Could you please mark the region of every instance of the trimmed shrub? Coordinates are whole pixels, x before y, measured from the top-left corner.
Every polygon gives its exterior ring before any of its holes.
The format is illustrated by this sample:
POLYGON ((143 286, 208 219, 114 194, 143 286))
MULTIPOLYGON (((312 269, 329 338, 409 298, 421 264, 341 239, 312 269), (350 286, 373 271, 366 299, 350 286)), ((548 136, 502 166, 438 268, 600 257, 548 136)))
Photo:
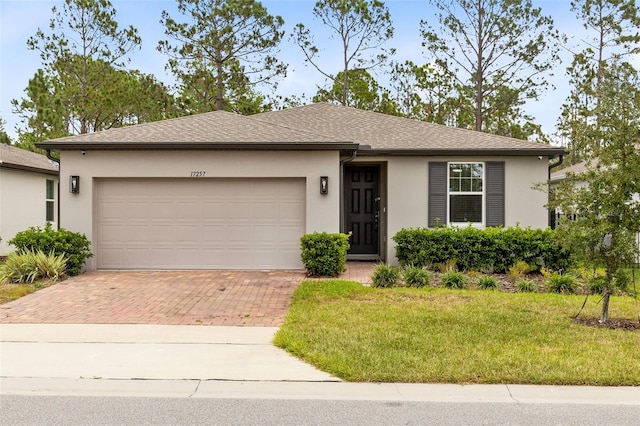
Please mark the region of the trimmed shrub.
POLYGON ((508 272, 509 277, 514 281, 518 279, 523 278, 533 269, 530 265, 523 261, 519 260, 509 267, 508 272))
POLYGON ((495 278, 488 276, 484 275, 479 278, 477 283, 479 288, 485 290, 496 290, 499 286, 497 281, 495 278))
POLYGON ((577 281, 573 276, 564 274, 560 274, 554 273, 548 278, 547 283, 547 287, 550 292, 562 294, 574 294, 576 291, 578 286, 577 281))
POLYGON ((41 251, 34 252, 29 250, 21 252, 13 252, 8 255, 6 262, 0 265, 0 283, 32 283, 41 278, 57 280, 64 275, 66 266, 66 259, 64 254, 55 255, 54 253, 46 254, 41 251))
POLYGON ((536 284, 531 280, 523 278, 518 278, 515 283, 516 289, 519 292, 527 292, 531 293, 536 291, 536 284))
POLYGON ((623 269, 618 269, 614 275, 614 286, 621 291, 626 291, 630 286, 633 282, 632 275, 630 271, 623 269))
POLYGON ((537 270, 543 267, 552 270, 567 270, 573 263, 569 252, 556 241, 555 232, 549 229, 545 230, 515 227, 507 228, 487 228, 483 230, 470 227, 464 228, 445 228, 433 229, 423 228, 403 229, 391 238, 396 244, 396 256, 402 266, 410 265, 425 267, 445 262, 450 259, 456 259, 459 270, 492 270, 497 273, 504 273, 517 260, 521 260, 537 270))
POLYGON ((390 264, 382 263, 376 267, 372 276, 372 286, 378 288, 389 288, 393 287, 397 284, 400 274, 398 269, 389 265, 390 264))
POLYGON ((14 245, 19 253, 23 253, 29 251, 35 252, 40 251, 44 253, 64 254, 66 261, 66 273, 71 276, 80 274, 85 261, 93 255, 90 250, 90 242, 84 234, 76 233, 62 228, 57 230, 53 229, 51 224, 47 223, 43 229, 39 227, 31 227, 24 231, 17 233, 13 239, 8 243, 14 245))
MULTIPOLYGON (((618 290, 623 292, 627 290, 632 282, 632 278, 630 273, 623 269, 619 269, 613 276, 612 288, 609 290, 614 293, 618 290)), ((604 294, 607 287, 606 278, 605 276, 597 275, 591 278, 588 282, 587 288, 588 288, 590 294, 604 294)))
POLYGON ((450 271, 442 274, 442 281, 443 285, 447 288, 454 289, 462 289, 467 288, 468 284, 468 280, 466 276, 462 272, 454 271, 450 271))
POLYGON ((587 288, 590 294, 599 295, 603 295, 607 286, 606 283, 606 278, 601 276, 597 276, 589 280, 587 288))
POLYGON ((403 269, 402 273, 404 281, 409 287, 423 287, 428 285, 430 281, 429 273, 426 269, 413 266, 409 266, 403 269))
POLYGON ((347 252, 350 246, 348 241, 350 234, 337 233, 331 234, 324 232, 321 233, 315 232, 301 237, 301 260, 309 276, 316 276, 335 277, 345 271, 346 257, 347 252))

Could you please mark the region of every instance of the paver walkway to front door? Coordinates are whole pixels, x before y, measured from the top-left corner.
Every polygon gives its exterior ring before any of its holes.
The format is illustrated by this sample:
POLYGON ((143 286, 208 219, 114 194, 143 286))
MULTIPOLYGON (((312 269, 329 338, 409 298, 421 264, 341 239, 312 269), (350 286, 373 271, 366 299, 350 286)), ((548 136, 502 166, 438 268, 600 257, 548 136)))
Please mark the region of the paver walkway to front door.
POLYGON ((288 309, 292 293, 305 277, 304 271, 92 271, 69 279, 24 297, 0 306, 0 323, 129 324, 207 325, 244 326, 280 326, 288 309))

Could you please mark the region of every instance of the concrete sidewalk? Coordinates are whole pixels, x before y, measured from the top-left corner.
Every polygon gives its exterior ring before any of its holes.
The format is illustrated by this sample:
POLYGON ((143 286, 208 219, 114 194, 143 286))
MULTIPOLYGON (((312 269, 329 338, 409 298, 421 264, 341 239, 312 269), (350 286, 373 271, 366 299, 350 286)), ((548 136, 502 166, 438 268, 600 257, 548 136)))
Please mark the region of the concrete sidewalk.
POLYGON ((347 383, 307 365, 270 344, 277 327, 221 327, 199 326, 52 324, 0 324, 0 394, 9 395, 136 396, 203 398, 306 399, 404 401, 537 403, 552 403, 640 405, 640 387, 587 387, 563 386, 406 384, 347 383))
POLYGON ((316 381, 339 380, 306 364, 271 344, 277 327, 220 327, 206 326, 83 324, 0 324, 0 377, 5 378, 125 379, 176 380, 316 381))

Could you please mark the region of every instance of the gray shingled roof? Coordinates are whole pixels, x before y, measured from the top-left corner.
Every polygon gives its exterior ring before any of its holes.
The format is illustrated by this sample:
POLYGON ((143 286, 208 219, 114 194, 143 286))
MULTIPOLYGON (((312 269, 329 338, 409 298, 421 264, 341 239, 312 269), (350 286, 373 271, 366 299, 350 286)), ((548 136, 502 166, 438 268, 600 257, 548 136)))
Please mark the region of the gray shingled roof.
POLYGON ((341 142, 330 137, 322 137, 294 128, 285 128, 270 124, 251 120, 246 116, 224 111, 205 113, 131 126, 116 128, 89 134, 72 136, 55 139, 50 142, 71 142, 104 143, 121 142, 145 144, 162 142, 199 143, 303 143, 341 142))
POLYGON ((557 155, 565 153, 562 148, 479 132, 397 117, 326 103, 318 103, 300 107, 246 116, 220 111, 113 129, 86 135, 71 136, 41 143, 39 147, 54 149, 77 149, 81 147, 109 149, 107 145, 116 143, 119 147, 140 148, 190 148, 203 149, 223 147, 229 149, 254 147, 286 149, 288 144, 302 146, 313 145, 332 146, 337 149, 355 149, 360 144, 359 155, 394 154, 406 155, 417 154, 448 154, 557 155))
POLYGON ((58 165, 43 155, 35 153, 9 145, 0 143, 0 168, 9 168, 54 174, 58 174, 58 165))
POLYGON ((597 158, 589 161, 584 161, 564 168, 559 170, 555 170, 550 177, 550 181, 553 182, 564 180, 568 174, 578 174, 593 170, 597 168, 599 162, 597 158))
POLYGON ((425 122, 326 103, 319 103, 295 108, 258 114, 248 118, 285 127, 302 125, 307 131, 328 136, 339 136, 344 139, 364 145, 369 145, 375 150, 393 151, 414 150, 437 151, 442 150, 528 150, 537 150, 562 153, 563 149, 543 144, 469 130, 425 122))

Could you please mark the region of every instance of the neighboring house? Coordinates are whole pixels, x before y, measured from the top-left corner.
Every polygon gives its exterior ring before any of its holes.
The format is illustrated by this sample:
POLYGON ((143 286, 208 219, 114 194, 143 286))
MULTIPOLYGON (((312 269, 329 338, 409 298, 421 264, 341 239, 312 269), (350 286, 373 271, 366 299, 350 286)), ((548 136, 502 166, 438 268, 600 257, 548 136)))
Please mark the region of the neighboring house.
MULTIPOLYGON (((598 160, 596 159, 590 162, 584 161, 553 172, 550 177, 550 184, 552 187, 559 184, 571 174, 580 174, 596 168, 598 164, 598 160)), ((561 217, 561 212, 554 212, 553 226, 555 229, 555 221, 561 217)), ((576 183, 576 187, 582 187, 586 185, 587 182, 581 181, 576 183)), ((640 249, 640 232, 636 237, 636 238, 639 249, 640 249)), ((636 262, 640 263, 640 258, 638 258, 636 262)))
POLYGON ((9 245, 8 241, 14 237, 16 233, 24 230, 32 226, 44 226, 47 221, 57 224, 58 184, 58 165, 45 156, 4 144, 0 144, 0 239, 0 256, 5 256, 16 248, 9 245))
POLYGON ((548 160, 565 153, 562 148, 323 103, 247 116, 219 111, 47 141, 37 146, 60 152, 62 180, 71 184, 61 195, 61 226, 85 234, 91 241, 94 255, 87 269, 282 269, 301 268, 299 242, 301 235, 315 231, 352 232, 349 258, 397 262, 392 237, 404 227, 432 227, 436 225, 515 226, 547 227, 546 194, 531 187, 548 179, 548 160))

